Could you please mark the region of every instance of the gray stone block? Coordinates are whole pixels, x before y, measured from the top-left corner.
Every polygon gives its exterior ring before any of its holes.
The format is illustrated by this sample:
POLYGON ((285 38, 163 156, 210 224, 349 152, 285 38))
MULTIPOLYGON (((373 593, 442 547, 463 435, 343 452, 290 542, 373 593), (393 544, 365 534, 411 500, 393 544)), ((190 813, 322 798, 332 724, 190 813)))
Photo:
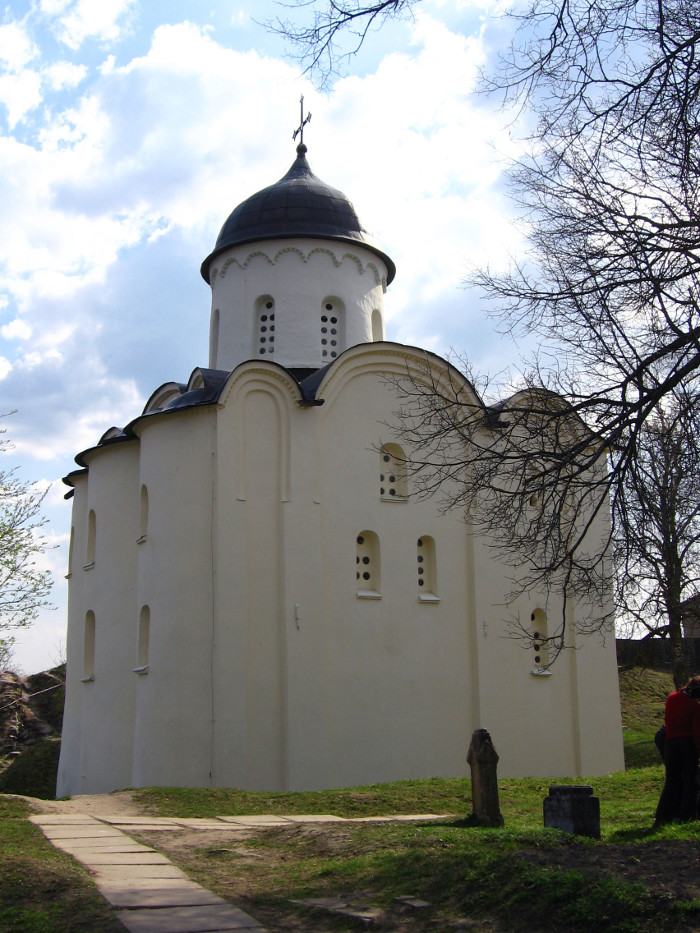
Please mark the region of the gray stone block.
POLYGON ((600 807, 599 798, 593 795, 593 787, 586 785, 554 785, 549 788, 549 795, 543 801, 544 824, 545 828, 553 828, 570 833, 595 838, 600 838, 600 807))

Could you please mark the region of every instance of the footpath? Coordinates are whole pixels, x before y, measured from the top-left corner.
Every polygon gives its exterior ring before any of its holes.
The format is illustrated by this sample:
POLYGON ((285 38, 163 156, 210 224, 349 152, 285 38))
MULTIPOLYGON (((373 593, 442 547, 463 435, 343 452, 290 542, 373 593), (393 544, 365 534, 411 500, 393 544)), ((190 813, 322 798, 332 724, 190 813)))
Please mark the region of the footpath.
MULTIPOLYGON (((208 819, 173 818, 100 814, 73 813, 34 814, 29 819, 40 827, 51 843, 74 857, 90 870, 100 892, 115 911, 115 915, 129 933, 232 933, 237 930, 252 933, 266 933, 264 927, 248 914, 194 882, 159 852, 132 839, 129 833, 197 831, 229 831, 238 828, 243 831, 264 826, 281 826, 298 823, 419 821, 440 818, 434 814, 348 819, 329 815, 289 816, 227 816, 208 819)), ((339 908, 338 913, 351 913, 339 908)))

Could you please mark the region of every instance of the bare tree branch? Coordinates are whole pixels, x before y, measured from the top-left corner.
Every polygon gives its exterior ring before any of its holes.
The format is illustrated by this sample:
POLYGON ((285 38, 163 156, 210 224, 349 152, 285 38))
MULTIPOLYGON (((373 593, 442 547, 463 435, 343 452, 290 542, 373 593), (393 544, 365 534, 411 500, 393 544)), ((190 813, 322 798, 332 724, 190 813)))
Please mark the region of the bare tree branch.
POLYGON ((289 9, 302 10, 302 17, 308 12, 312 15, 305 25, 298 26, 287 17, 279 17, 263 24, 271 32, 286 38, 292 49, 292 57, 304 65, 304 72, 315 78, 321 87, 326 86, 334 76, 344 73, 350 59, 359 52, 370 32, 380 29, 387 21, 411 16, 413 9, 421 0, 379 0, 367 3, 356 0, 290 0, 279 5, 289 9))

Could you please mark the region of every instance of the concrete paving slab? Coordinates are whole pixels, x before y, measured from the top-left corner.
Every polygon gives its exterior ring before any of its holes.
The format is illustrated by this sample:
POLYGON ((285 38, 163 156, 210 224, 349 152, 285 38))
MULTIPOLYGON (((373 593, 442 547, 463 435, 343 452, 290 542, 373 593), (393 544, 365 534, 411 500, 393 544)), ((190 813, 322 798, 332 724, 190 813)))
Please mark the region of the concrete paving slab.
POLYGON ((85 825, 61 826, 43 826, 41 827, 47 837, 53 840, 69 839, 106 838, 118 839, 120 835, 118 831, 110 827, 103 826, 99 824, 90 825, 86 824, 85 825))
POLYGON ((75 839, 71 838, 53 838, 47 835, 47 837, 52 844, 58 847, 70 846, 76 849, 103 849, 107 850, 111 847, 123 848, 124 845, 132 844, 136 845, 139 844, 134 842, 127 837, 87 837, 75 839))
MULTIPOLYGON (((116 826, 88 818, 75 823, 34 820, 54 846, 72 855, 92 871, 95 882, 102 895, 117 911, 115 915, 130 933, 231 933, 236 930, 251 933, 266 933, 263 927, 249 915, 193 882, 164 856, 154 850, 135 842, 116 826)), ((207 830, 210 822, 229 831, 236 828, 230 824, 207 820, 187 821, 207 830)), ((169 823, 156 825, 158 829, 182 830, 185 826, 169 823)), ((130 831, 138 831, 145 825, 140 822, 127 825, 130 831)))
POLYGON ((237 908, 226 904, 206 906, 163 908, 121 911, 117 912, 117 917, 131 933, 205 933, 247 930, 263 931, 261 926, 251 917, 237 908))
POLYGON ((211 819, 182 818, 175 820, 181 827, 202 830, 226 830, 230 831, 232 828, 231 824, 215 818, 211 819))
POLYGON ((455 819, 454 814, 421 814, 417 815, 401 815, 379 816, 349 818, 345 821, 358 823, 367 822, 412 822, 429 821, 445 819, 455 819))
POLYGON ((382 822, 391 822, 395 818, 388 816, 374 816, 372 817, 348 818, 347 822, 355 823, 382 822))
POLYGON ((253 815, 249 816, 220 816, 219 820, 230 823, 252 826, 277 826, 289 824, 291 821, 288 817, 268 815, 253 815))
POLYGON ((175 866, 170 864, 142 865, 96 865, 91 868, 97 877, 106 879, 119 880, 132 883, 141 879, 157 879, 188 880, 186 875, 175 866))
POLYGON ((285 818, 294 823, 328 823, 347 822, 347 819, 338 816, 321 814, 319 815, 309 815, 289 816, 285 818))
POLYGON ((122 881, 103 880, 98 882, 98 888, 103 897, 115 908, 150 908, 184 906, 202 906, 226 903, 223 899, 193 882, 179 881, 172 881, 165 879, 145 879, 140 883, 131 886, 122 881))
POLYGON ((80 860, 89 867, 108 865, 116 867, 130 865, 146 866, 157 865, 167 865, 171 864, 166 857, 154 851, 140 853, 109 852, 111 853, 89 853, 81 854, 80 860))
POLYGON ((406 821, 408 822, 413 821, 417 822, 422 821, 429 821, 443 819, 454 818, 454 815, 438 814, 421 814, 417 815, 397 815, 390 818, 395 821, 406 821))
POLYGON ((34 823, 41 825, 55 825, 87 823, 94 823, 93 818, 85 814, 35 814, 29 816, 29 820, 34 823))
POLYGON ((156 851, 151 848, 135 842, 130 842, 128 839, 123 843, 110 844, 101 846, 93 846, 81 844, 75 845, 69 841, 62 841, 60 848, 77 858, 88 857, 92 855, 107 855, 117 853, 132 853, 151 852, 156 851))
POLYGON ((116 814, 112 815, 101 815, 97 818, 101 822, 113 825, 127 825, 147 823, 158 824, 165 824, 172 823, 173 819, 169 817, 141 816, 134 817, 116 814))

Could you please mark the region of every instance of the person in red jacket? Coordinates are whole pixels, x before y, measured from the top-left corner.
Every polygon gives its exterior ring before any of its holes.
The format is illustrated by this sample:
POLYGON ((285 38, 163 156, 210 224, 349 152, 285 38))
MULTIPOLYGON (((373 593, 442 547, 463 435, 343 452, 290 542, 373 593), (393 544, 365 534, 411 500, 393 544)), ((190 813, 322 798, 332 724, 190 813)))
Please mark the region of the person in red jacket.
POLYGON ((656 822, 660 824, 676 821, 688 821, 697 817, 697 781, 700 751, 700 676, 694 676, 681 689, 670 694, 666 700, 664 717, 665 731, 664 759, 666 771, 666 778, 656 813, 656 822))

